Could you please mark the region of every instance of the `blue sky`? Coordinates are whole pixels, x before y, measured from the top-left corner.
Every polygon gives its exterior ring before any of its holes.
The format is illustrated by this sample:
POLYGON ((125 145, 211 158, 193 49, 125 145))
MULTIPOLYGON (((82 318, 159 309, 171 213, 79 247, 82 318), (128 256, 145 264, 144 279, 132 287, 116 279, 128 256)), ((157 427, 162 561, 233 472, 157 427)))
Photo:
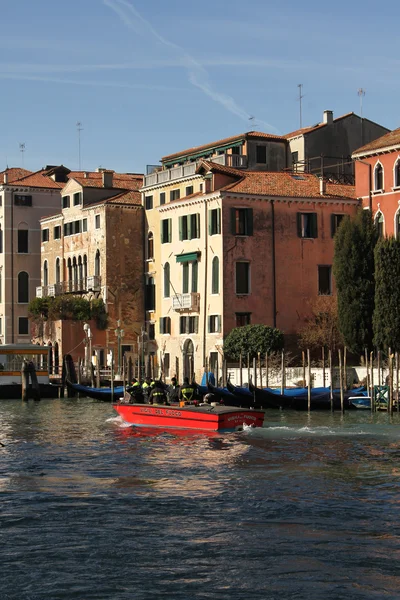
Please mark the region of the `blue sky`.
POLYGON ((359 88, 364 88, 363 115, 391 129, 399 127, 398 102, 400 86, 396 41, 399 6, 393 0, 385 1, 385 10, 374 0, 323 3, 319 0, 274 2, 270 0, 204 0, 200 3, 181 0, 71 0, 64 2, 49 0, 13 0, 2 13, 2 35, 0 39, 0 111, 2 139, 0 154, 0 167, 22 165, 19 143, 25 143, 24 166, 35 171, 46 164, 64 164, 73 169, 78 168, 78 138, 76 123, 82 122, 81 143, 82 168, 90 170, 101 166, 121 171, 144 172, 147 164, 156 164, 163 155, 253 129, 275 133, 286 133, 299 127, 298 84, 303 84, 303 126, 321 122, 323 110, 331 109, 336 116, 353 111, 360 114, 359 88))

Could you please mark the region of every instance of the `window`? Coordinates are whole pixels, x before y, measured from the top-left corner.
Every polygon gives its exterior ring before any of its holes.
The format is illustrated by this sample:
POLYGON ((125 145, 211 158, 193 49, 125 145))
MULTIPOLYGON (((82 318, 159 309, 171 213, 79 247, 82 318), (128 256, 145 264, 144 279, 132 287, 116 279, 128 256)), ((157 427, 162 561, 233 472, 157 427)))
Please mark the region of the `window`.
POLYGON ((55 268, 55 282, 56 284, 60 283, 61 277, 60 258, 58 258, 56 259, 55 268))
POLYGON ((250 264, 247 262, 236 262, 236 294, 250 294, 250 264))
POLYGON ((296 151, 291 153, 292 163, 293 165, 298 163, 298 151, 296 151))
POLYGON ((32 195, 23 195, 15 194, 14 197, 14 204, 17 206, 32 206, 32 195))
POLYGON ((267 162, 267 150, 266 146, 262 146, 258 145, 256 147, 256 160, 257 164, 266 164, 267 162))
POLYGON ((331 278, 331 270, 332 270, 331 266, 318 266, 318 295, 332 295, 331 278))
POLYGON ((155 288, 154 279, 150 276, 146 285, 145 294, 145 310, 148 311, 155 311, 156 304, 155 301, 156 296, 155 293, 155 288))
POLYGON ((214 257, 212 263, 212 286, 211 293, 214 294, 219 294, 219 259, 218 257, 214 257))
POLYGON ((62 239, 61 238, 61 226, 55 226, 53 230, 53 236, 54 240, 62 239))
POLYGON ((151 195, 145 197, 145 210, 149 210, 153 209, 153 196, 151 195))
POLYGON ((96 251, 95 260, 95 276, 100 276, 100 270, 101 266, 100 257, 100 250, 98 250, 96 251))
POLYGON ((170 373, 170 355, 169 353, 165 353, 164 355, 163 362, 163 370, 164 376, 169 377, 170 373))
POLYGON ((383 168, 381 163, 377 163, 375 167, 374 174, 374 190, 377 191, 383 190, 383 168))
POLYGON ((29 333, 29 321, 27 317, 19 317, 18 324, 18 334, 21 335, 28 335, 29 333))
POLYGON ((29 276, 27 272, 20 272, 18 275, 18 303, 29 303, 29 276))
POLYGON ((198 333, 198 323, 199 317, 197 316, 181 316, 180 319, 180 334, 187 334, 198 333))
POLYGON ((170 334, 171 332, 171 318, 169 317, 163 317, 161 318, 160 319, 160 334, 170 334))
POLYGON ((167 263, 164 266, 164 298, 169 298, 170 296, 170 265, 171 264, 167 263))
POLYGON ((236 313, 236 327, 240 327, 244 326, 252 324, 251 323, 251 313, 245 313, 239 312, 241 313, 236 313))
POLYGON ((76 234, 80 233, 81 231, 81 222, 82 221, 78 220, 74 222, 73 223, 73 233, 76 234))
POLYGON ((186 189, 186 196, 190 196, 189 195, 193 194, 194 189, 193 186, 187 186, 186 189))
POLYGON ((342 214, 332 214, 331 217, 331 237, 333 238, 335 235, 343 219, 346 215, 342 214))
POLYGON ((70 206, 70 196, 68 195, 62 197, 62 207, 63 209, 71 207, 70 206))
POLYGON ((154 242, 153 233, 151 232, 148 233, 147 246, 147 260, 153 260, 154 258, 154 242))
POLYGON ((219 363, 218 356, 218 352, 210 352, 209 363, 209 370, 215 374, 217 373, 218 369, 218 361, 219 363))
POLYGON ((203 183, 201 183, 199 187, 200 192, 203 192, 203 183))
POLYGON ((151 341, 155 340, 155 326, 153 323, 149 323, 148 328, 148 332, 149 340, 151 341))
POLYGON ((209 210, 209 235, 216 235, 221 233, 221 210, 222 209, 219 208, 215 209, 209 210))
POLYGON ((166 196, 165 192, 161 192, 160 195, 160 205, 164 205, 166 201, 166 196))
POLYGON ((170 190, 170 201, 172 201, 180 199, 180 189, 170 190))
POLYGON ((317 221, 317 213, 297 213, 298 236, 301 238, 318 238, 317 221))
POLYGON ((42 242, 48 242, 49 240, 49 229, 47 228, 42 230, 42 242))
POLYGON ((170 243, 172 240, 172 219, 163 219, 161 222, 161 242, 162 244, 166 243, 170 243))
POLYGON ((0 194, 0 206, 4 205, 3 204, 3 198, 0 194))
POLYGON ((182 263, 182 293, 184 294, 189 292, 189 264, 189 262, 182 263))
POLYGON ((64 224, 64 236, 68 236, 71 235, 72 223, 70 222, 64 224))
POLYGON ((375 220, 375 224, 377 228, 378 234, 379 237, 383 237, 384 233, 384 218, 383 213, 379 211, 379 212, 376 213, 375 220))
POLYGON ((43 270, 43 284, 46 288, 48 285, 48 264, 47 260, 44 261, 43 270))
POLYGON ((28 230, 26 229, 18 229, 17 250, 18 253, 27 253, 29 252, 28 243, 28 230))
POLYGON ((231 208, 231 233, 234 235, 243 235, 248 236, 253 235, 253 210, 249 208, 231 208))
POLYGON ((221 331, 221 316, 219 315, 210 315, 208 318, 208 332, 211 333, 217 333, 221 331))
POLYGON ((75 193, 74 192, 73 199, 73 205, 76 206, 80 204, 81 202, 81 193, 79 192, 75 193))
POLYGON ((399 157, 396 162, 394 168, 394 187, 400 187, 400 157, 399 157))
POLYGON ((86 218, 82 220, 82 230, 83 232, 87 232, 87 218, 86 218))
POLYGON ((198 262, 197 260, 192 262, 192 281, 191 292, 193 293, 197 293, 198 289, 198 262))
POLYGON ((241 153, 241 146, 236 146, 231 148, 231 154, 234 155, 240 155, 241 153))
POLYGON ((95 228, 98 229, 100 228, 100 215, 95 215, 95 228))
POLYGON ((195 239, 200 237, 200 213, 196 213, 198 214, 186 215, 179 218, 179 237, 180 241, 187 240, 195 239))

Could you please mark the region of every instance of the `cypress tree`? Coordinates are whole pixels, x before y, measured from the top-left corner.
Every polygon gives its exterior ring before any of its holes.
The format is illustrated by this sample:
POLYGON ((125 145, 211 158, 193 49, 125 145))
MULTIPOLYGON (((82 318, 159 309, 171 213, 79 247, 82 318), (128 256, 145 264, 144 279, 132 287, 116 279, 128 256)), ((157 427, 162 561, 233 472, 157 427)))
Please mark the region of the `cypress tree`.
POLYGON ((362 354, 365 348, 372 349, 373 339, 373 329, 372 325, 374 306, 375 287, 374 276, 374 251, 378 237, 377 230, 373 223, 370 211, 360 209, 354 219, 344 218, 336 234, 335 239, 334 274, 337 288, 339 329, 344 339, 344 343, 352 352, 362 354))
POLYGON ((379 349, 386 349, 389 347, 395 351, 400 351, 400 241, 392 237, 379 240, 375 248, 375 307, 373 317, 374 343, 379 349))

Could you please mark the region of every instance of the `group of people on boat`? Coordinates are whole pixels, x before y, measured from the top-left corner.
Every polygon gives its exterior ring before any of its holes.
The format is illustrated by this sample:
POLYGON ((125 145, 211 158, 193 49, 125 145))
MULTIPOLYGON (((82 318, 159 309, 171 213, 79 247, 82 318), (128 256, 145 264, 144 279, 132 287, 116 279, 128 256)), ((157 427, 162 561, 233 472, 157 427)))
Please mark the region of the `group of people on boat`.
POLYGON ((128 402, 137 403, 162 404, 166 405, 175 404, 196 404, 199 400, 198 388, 195 382, 190 383, 189 378, 185 377, 182 385, 179 385, 176 377, 172 377, 170 386, 159 380, 153 380, 147 376, 142 383, 135 378, 133 378, 129 386, 126 387, 126 391, 130 397, 128 402))

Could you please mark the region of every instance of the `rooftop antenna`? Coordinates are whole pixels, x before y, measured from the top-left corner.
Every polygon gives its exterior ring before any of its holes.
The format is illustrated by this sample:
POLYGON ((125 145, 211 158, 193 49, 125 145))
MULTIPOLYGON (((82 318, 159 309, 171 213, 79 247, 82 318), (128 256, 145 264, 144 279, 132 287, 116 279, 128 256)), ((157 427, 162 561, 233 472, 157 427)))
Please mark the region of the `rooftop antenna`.
POLYGON ((302 99, 304 96, 302 93, 303 84, 298 84, 299 92, 298 100, 299 102, 299 107, 300 125, 300 130, 302 127, 302 99))
POLYGON ((24 153, 26 148, 25 143, 19 143, 19 148, 21 153, 22 161, 22 168, 24 168, 24 153))
POLYGON ((361 145, 363 145, 363 99, 365 95, 365 89, 361 88, 359 88, 357 92, 358 95, 360 99, 360 107, 361 127, 361 145))
POLYGON ((249 116, 248 120, 251 122, 252 127, 254 127, 255 117, 256 116, 251 116, 253 115, 249 116))
POLYGON ((76 124, 78 135, 78 146, 79 166, 79 171, 81 171, 81 131, 83 130, 82 123, 78 121, 76 124))

